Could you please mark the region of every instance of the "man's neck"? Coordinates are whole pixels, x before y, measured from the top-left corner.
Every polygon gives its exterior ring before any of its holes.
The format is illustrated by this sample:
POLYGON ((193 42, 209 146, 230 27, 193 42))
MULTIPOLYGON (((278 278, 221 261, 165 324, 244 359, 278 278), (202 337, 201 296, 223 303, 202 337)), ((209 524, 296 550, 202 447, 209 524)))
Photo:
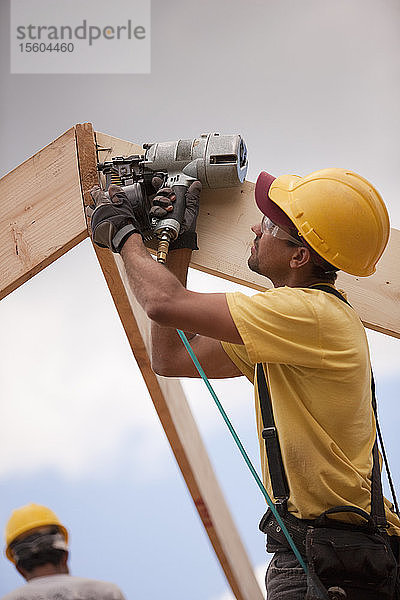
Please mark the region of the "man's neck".
POLYGON ((334 282, 322 279, 311 275, 307 277, 302 277, 300 278, 293 274, 289 274, 288 278, 283 278, 279 281, 273 281, 274 287, 283 287, 285 286, 295 288, 307 288, 317 284, 323 284, 334 285, 334 282))
POLYGON ((47 564, 36 567, 31 571, 25 574, 24 576, 27 581, 31 580, 38 577, 43 577, 61 574, 69 574, 68 567, 63 565, 54 565, 48 562, 47 564))

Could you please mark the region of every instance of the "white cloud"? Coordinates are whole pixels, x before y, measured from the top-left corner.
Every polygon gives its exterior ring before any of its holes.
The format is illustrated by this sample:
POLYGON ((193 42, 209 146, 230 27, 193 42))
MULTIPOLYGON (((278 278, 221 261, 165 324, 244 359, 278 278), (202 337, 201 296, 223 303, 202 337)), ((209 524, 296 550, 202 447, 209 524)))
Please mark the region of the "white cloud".
MULTIPOLYGON (((44 469, 55 469, 68 478, 100 477, 116 464, 121 453, 130 454, 136 472, 147 479, 167 474, 168 455, 165 451, 166 442, 152 403, 128 343, 96 260, 89 244, 83 243, 2 301, 0 316, 0 378, 1 382, 0 433, 0 477, 30 473, 44 469)), ((252 387, 243 379, 235 382, 216 382, 216 387, 233 418, 253 418, 252 387)), ((184 387, 203 431, 214 430, 221 419, 203 383, 199 381, 185 381, 184 387)), ((197 286, 228 287, 230 283, 196 273, 192 278, 197 286)))
POLYGON ((100 473, 112 465, 119 453, 128 447, 139 469, 144 459, 147 473, 165 470, 165 440, 155 429, 160 428, 153 406, 95 262, 83 248, 74 251, 3 301, 0 322, 2 337, 0 341, 0 376, 1 380, 0 441, 0 476, 49 468, 60 470, 66 477, 81 477, 89 473, 100 473))

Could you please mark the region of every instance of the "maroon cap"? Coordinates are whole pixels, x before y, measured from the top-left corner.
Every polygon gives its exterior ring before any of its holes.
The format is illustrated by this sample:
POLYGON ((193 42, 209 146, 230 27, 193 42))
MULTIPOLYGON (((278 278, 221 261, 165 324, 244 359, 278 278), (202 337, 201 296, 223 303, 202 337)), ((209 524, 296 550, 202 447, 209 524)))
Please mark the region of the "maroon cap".
POLYGON ((256 203, 261 212, 268 217, 277 225, 278 225, 288 232, 297 232, 296 227, 283 210, 274 202, 270 198, 268 194, 271 185, 276 178, 263 170, 258 176, 255 189, 255 197, 256 203))

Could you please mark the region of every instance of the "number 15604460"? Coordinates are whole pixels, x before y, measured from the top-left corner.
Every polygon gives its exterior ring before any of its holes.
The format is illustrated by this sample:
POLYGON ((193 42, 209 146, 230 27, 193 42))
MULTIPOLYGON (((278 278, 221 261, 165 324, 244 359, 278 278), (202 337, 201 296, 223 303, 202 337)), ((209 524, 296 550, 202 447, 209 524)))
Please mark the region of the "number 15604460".
POLYGON ((68 43, 38 43, 25 42, 19 44, 20 52, 27 52, 25 53, 34 52, 34 53, 41 52, 62 52, 62 53, 74 51, 74 45, 72 42, 68 43))

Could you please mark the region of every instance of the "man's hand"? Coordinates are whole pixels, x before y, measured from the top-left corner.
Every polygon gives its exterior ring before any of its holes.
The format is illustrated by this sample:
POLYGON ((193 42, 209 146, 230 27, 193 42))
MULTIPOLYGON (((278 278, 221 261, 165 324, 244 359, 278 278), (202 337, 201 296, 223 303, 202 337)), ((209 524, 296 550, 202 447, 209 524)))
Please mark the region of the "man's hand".
MULTIPOLYGON (((194 181, 187 190, 185 198, 186 204, 183 220, 178 238, 170 244, 169 249, 172 250, 183 248, 188 248, 192 250, 198 250, 197 244, 196 225, 199 208, 199 201, 202 188, 200 181, 194 181)), ((158 177, 154 177, 152 183, 157 192, 152 202, 154 204, 150 210, 150 217, 155 216, 158 220, 167 217, 168 213, 172 211, 175 198, 175 194, 171 188, 161 188, 162 180, 158 177)))
POLYGON ((142 235, 141 227, 136 217, 132 206, 123 190, 118 185, 111 185, 108 190, 109 198, 99 186, 94 186, 90 191, 94 204, 87 207, 86 212, 90 219, 93 242, 102 247, 111 249, 115 253, 119 253, 127 239, 134 233, 138 233, 142 235))

